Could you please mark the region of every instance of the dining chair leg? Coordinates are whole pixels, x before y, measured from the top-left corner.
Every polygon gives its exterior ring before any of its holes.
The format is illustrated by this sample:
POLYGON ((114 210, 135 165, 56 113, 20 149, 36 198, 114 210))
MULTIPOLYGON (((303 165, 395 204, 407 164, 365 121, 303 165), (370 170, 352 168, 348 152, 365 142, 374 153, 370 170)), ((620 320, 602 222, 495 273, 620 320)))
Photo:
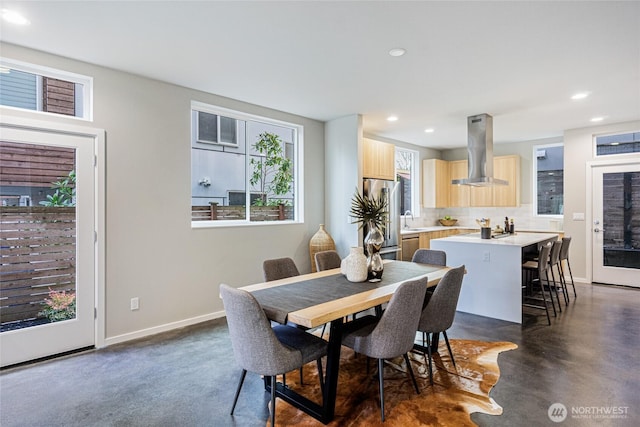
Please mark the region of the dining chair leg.
POLYGON ((421 394, 420 393, 416 379, 411 365, 410 360, 407 353, 406 352, 403 356, 407 365, 407 369, 409 373, 415 388, 417 394, 421 394))
POLYGON ((427 351, 428 364, 429 376, 430 384, 433 385, 433 376, 432 361, 431 346, 431 342, 430 335, 428 334, 426 335, 427 341, 427 347, 426 345, 427 351))
POLYGON ((379 386, 381 409, 381 419, 383 423, 385 421, 384 408, 384 382, 383 375, 384 359, 378 359, 378 368, 379 386))
POLYGON ((321 392, 324 397, 324 378, 322 364, 322 360, 319 358, 317 361, 318 374, 321 388, 321 392))
POLYGON ((323 334, 324 335, 327 324, 325 323, 323 326, 321 333, 320 339, 321 338, 323 338, 323 334))
POLYGON ((276 392, 275 394, 276 386, 276 376, 274 375, 275 376, 271 376, 271 427, 275 426, 275 402, 276 392))
POLYGON ((455 359, 454 358, 450 345, 446 331, 441 332, 443 333, 448 351, 449 353, 454 367, 456 367, 455 359))
POLYGON ((302 365, 299 369, 300 383, 300 385, 304 385, 303 378, 303 368, 302 365))
POLYGON ((570 264, 568 260, 568 259, 566 260, 570 275, 572 285, 574 293, 574 297, 577 297, 577 295, 571 269, 570 264))
POLYGON ((235 395, 233 403, 231 410, 230 415, 233 415, 241 389, 247 373, 247 370, 243 369, 242 372, 241 376, 235 395))

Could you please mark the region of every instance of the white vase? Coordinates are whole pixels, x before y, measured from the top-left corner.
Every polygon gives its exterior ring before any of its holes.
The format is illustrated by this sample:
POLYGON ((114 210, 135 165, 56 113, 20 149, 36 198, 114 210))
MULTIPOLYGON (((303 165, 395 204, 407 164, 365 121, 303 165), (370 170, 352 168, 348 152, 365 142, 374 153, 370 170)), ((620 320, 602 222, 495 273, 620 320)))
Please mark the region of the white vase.
POLYGON ((363 247, 350 247, 350 254, 341 261, 341 273, 345 275, 350 282, 362 282, 366 280, 368 276, 367 257, 364 255, 363 247))

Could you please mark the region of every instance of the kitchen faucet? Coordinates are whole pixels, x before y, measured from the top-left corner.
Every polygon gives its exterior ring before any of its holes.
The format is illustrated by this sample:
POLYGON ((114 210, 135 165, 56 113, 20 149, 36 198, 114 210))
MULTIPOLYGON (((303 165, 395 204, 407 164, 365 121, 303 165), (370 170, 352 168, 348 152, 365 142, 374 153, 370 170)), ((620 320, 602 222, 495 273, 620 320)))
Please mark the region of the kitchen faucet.
POLYGON ((410 215, 413 221, 414 219, 412 212, 409 210, 407 210, 404 214, 404 228, 408 228, 407 221, 407 216, 410 215))

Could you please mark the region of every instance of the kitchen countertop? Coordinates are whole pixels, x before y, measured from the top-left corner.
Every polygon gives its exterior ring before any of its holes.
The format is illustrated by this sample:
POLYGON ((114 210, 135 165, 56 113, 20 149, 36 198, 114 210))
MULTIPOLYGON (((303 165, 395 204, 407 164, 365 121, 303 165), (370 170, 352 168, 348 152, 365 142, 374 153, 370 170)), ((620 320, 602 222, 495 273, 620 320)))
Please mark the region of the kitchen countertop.
POLYGON ((482 239, 479 233, 461 234, 438 239, 432 239, 431 242, 437 241, 441 241, 449 243, 480 244, 501 245, 505 245, 523 247, 538 243, 545 240, 557 238, 558 234, 556 233, 536 233, 516 232, 515 234, 488 239, 482 239))
MULTIPOLYGON (((479 227, 475 226, 460 226, 449 226, 448 227, 442 226, 415 227, 411 227, 407 229, 403 228, 401 230, 401 236, 405 237, 406 236, 416 235, 422 232, 442 231, 448 229, 479 230, 479 227)), ((563 230, 533 229, 517 229, 516 232, 544 233, 552 233, 554 234, 563 233, 563 230)))

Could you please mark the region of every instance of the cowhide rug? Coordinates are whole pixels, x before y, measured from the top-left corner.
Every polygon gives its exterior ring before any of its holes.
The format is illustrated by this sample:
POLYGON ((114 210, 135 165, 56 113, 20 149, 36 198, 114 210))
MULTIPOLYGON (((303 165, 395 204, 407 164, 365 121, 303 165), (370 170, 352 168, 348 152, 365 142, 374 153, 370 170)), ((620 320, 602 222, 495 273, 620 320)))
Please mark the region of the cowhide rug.
MULTIPOLYGON (((384 372, 385 398, 385 423, 381 423, 376 360, 371 360, 369 375, 366 371, 366 357, 356 354, 347 347, 342 347, 337 396, 335 418, 328 426, 353 427, 383 426, 387 427, 426 426, 473 426, 470 416, 474 411, 499 416, 503 410, 488 394, 499 379, 498 356, 500 352, 518 348, 515 344, 508 342, 488 342, 469 340, 450 340, 457 367, 452 364, 445 344, 442 339, 439 353, 434 354, 434 385, 430 386, 426 361, 422 354, 410 353, 413 367, 421 394, 417 395, 406 370, 405 362, 401 357, 386 363, 384 372)), ((316 402, 322 402, 315 363, 304 366, 304 385, 300 386, 298 372, 287 373, 287 385, 316 402)), ((319 427, 323 424, 278 398, 276 405, 276 425, 281 426, 302 426, 319 427)))

